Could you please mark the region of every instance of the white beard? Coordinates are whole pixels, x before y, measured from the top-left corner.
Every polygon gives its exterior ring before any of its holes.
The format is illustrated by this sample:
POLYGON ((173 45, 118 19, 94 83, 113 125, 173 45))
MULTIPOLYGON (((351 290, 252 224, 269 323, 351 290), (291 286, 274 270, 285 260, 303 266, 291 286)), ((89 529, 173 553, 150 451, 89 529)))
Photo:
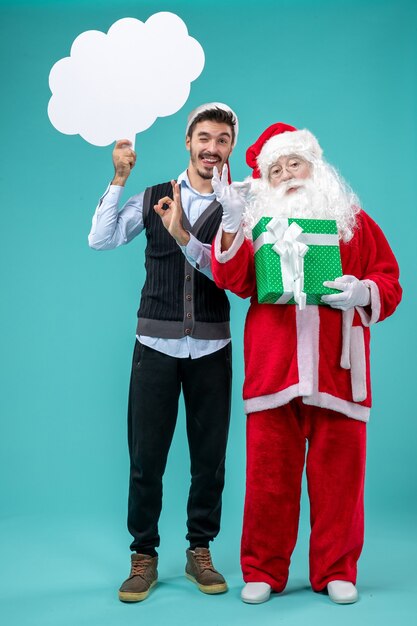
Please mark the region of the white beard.
POLYGON ((313 164, 313 177, 306 179, 292 179, 282 183, 274 189, 265 179, 250 179, 251 187, 248 197, 248 202, 243 217, 243 224, 245 235, 250 238, 252 229, 262 216, 287 217, 295 217, 313 219, 336 219, 340 239, 347 242, 352 238, 359 206, 359 200, 345 182, 331 166, 321 161, 313 164), (298 187, 297 191, 286 193, 290 187, 298 187))

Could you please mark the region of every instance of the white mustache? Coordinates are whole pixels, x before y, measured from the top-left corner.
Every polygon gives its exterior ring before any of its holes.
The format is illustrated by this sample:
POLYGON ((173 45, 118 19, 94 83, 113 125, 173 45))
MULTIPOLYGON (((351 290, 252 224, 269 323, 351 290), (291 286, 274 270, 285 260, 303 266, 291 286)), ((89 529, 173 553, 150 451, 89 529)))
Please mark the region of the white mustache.
POLYGON ((306 185, 305 181, 301 179, 289 179, 291 180, 285 181, 279 185, 279 189, 283 194, 290 189, 305 187, 306 185))

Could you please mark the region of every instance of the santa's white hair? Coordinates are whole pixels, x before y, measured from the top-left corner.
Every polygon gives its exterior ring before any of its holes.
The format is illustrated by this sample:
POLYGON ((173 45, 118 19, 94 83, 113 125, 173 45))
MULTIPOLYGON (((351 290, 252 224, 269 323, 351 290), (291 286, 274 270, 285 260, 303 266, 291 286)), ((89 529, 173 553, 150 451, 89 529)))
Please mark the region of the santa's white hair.
POLYGON ((356 221, 356 216, 360 209, 359 199, 335 168, 321 158, 321 154, 307 156, 305 153, 301 156, 311 164, 311 176, 305 179, 292 179, 281 183, 276 187, 272 187, 266 175, 264 166, 262 177, 258 179, 248 178, 251 184, 246 208, 243 217, 243 226, 246 237, 252 238, 251 230, 262 216, 289 217, 295 217, 313 219, 335 219, 338 227, 339 238, 345 242, 349 241, 353 237, 356 221), (296 192, 286 194, 288 187, 299 187, 296 192))

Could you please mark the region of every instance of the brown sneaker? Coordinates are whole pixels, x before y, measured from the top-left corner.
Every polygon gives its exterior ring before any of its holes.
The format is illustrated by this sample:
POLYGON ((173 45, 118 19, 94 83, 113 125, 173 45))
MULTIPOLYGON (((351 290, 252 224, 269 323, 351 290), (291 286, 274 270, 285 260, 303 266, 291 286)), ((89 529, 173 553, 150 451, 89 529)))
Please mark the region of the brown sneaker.
POLYGON ((131 570, 130 575, 122 584, 119 590, 119 599, 124 602, 136 602, 144 600, 149 594, 152 587, 156 584, 158 575, 157 569, 158 557, 152 557, 148 555, 132 553, 131 558, 131 570))
POLYGON ((214 568, 211 557, 209 548, 198 547, 195 550, 187 549, 186 553, 187 557, 186 571, 186 577, 197 585, 199 590, 207 594, 216 594, 225 592, 228 588, 224 577, 214 568))

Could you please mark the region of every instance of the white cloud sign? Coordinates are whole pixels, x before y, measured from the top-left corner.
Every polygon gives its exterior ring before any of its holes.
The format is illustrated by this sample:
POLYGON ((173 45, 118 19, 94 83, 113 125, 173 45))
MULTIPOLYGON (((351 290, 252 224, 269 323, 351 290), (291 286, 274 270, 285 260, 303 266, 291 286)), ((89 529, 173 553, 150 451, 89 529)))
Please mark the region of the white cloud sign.
POLYGON ((52 94, 48 107, 48 114, 51 122, 56 129, 65 134, 80 134, 86 141, 98 146, 105 146, 120 138, 128 138, 134 143, 135 135, 151 126, 157 118, 173 114, 185 104, 190 92, 190 83, 200 75, 204 66, 204 52, 198 41, 189 36, 186 25, 177 15, 167 12, 153 14, 145 23, 133 18, 126 18, 116 21, 110 28, 107 34, 94 30, 87 31, 79 35, 72 44, 70 56, 60 60, 52 67, 49 77, 49 83, 52 94))

